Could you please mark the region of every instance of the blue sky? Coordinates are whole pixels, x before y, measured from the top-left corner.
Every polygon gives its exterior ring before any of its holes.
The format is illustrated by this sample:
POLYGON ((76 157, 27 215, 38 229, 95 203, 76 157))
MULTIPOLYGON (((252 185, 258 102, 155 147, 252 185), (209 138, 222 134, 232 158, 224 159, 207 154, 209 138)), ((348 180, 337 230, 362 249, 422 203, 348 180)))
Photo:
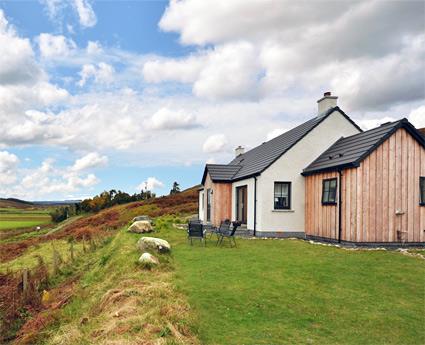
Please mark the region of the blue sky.
POLYGON ((0 197, 18 197, 31 200, 82 198, 113 188, 133 193, 146 183, 158 194, 167 194, 174 180, 184 188, 199 184, 205 162, 229 162, 236 146, 241 145, 248 149, 314 116, 317 111, 316 100, 327 90, 339 96, 339 105, 365 129, 386 121, 407 117, 418 127, 425 127, 424 83, 425 39, 424 2, 314 2, 297 5, 290 1, 241 1, 136 1, 42 0, 38 1, 0 1, 0 180, 0 197))

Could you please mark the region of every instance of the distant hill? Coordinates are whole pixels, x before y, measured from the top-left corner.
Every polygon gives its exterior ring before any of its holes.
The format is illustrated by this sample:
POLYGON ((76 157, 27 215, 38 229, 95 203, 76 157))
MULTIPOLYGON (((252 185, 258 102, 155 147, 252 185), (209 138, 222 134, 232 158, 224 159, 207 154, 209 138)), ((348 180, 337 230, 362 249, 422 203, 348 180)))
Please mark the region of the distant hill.
POLYGON ((32 203, 33 205, 46 206, 63 206, 75 204, 81 202, 81 200, 64 200, 62 201, 33 201, 32 203))
POLYGON ((34 207, 34 204, 31 202, 26 201, 14 198, 0 198, 0 208, 15 208, 22 209, 34 207))
POLYGON ((37 207, 54 206, 64 206, 79 203, 82 201, 78 200, 46 201, 32 201, 34 202, 22 200, 15 198, 0 198, 0 208, 11 208, 24 209, 37 207))

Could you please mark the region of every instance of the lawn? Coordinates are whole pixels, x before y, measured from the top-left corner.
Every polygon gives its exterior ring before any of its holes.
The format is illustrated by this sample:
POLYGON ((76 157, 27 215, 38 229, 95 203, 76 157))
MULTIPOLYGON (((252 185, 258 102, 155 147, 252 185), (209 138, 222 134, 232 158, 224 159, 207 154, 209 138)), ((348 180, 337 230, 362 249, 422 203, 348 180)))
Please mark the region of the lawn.
POLYGON ((315 245, 299 240, 237 240, 238 248, 215 248, 213 241, 209 241, 206 248, 197 245, 192 247, 186 244, 184 231, 170 230, 168 225, 162 224, 161 236, 172 242, 178 288, 186 295, 197 316, 197 332, 202 344, 405 344, 425 344, 424 315, 425 269, 423 260, 388 251, 349 251, 333 247, 315 245))

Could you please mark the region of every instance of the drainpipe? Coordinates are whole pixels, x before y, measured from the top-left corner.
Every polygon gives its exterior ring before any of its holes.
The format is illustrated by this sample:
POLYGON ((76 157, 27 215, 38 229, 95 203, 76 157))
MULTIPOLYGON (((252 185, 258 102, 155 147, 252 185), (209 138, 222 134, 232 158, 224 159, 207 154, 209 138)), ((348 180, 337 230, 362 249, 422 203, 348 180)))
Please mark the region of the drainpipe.
POLYGON ((338 185, 339 189, 338 204, 338 243, 341 243, 342 231, 342 206, 341 208, 342 200, 342 171, 340 170, 338 170, 339 178, 338 185))
POLYGON ((256 230, 257 216, 257 178, 258 177, 254 176, 254 234, 253 234, 255 238, 256 234, 256 230))

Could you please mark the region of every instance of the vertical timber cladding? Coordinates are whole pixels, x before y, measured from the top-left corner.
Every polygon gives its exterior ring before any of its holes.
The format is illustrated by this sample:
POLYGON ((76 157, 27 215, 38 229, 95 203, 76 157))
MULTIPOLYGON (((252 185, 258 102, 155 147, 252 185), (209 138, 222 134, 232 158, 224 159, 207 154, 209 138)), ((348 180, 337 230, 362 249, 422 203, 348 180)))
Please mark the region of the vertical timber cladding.
MULTIPOLYGON (((338 239, 338 209, 337 205, 322 205, 322 180, 333 178, 338 178, 338 172, 328 172, 326 173, 320 173, 312 175, 306 177, 306 208, 305 227, 306 235, 322 237, 325 238, 338 239)), ((337 193, 337 199, 338 197, 338 191, 337 193)))
POLYGON ((213 224, 218 227, 222 221, 226 219, 231 219, 232 192, 232 183, 219 183, 214 183, 214 188, 213 201, 214 205, 213 224))
POLYGON ((354 215, 346 216, 343 222, 343 239, 348 241, 363 242, 399 242, 403 240, 407 242, 425 242, 425 207, 419 205, 419 178, 425 174, 425 150, 405 129, 401 128, 382 144, 363 161, 357 169, 345 170, 343 180, 352 188, 346 190, 343 200, 351 204, 350 211, 354 215), (356 208, 352 202, 357 199, 356 208), (353 186, 358 186, 354 191, 353 186))
MULTIPOLYGON (((425 150, 405 129, 401 128, 383 143, 365 159, 361 162, 359 167, 343 170, 341 183, 342 189, 341 218, 342 232, 341 237, 342 241, 361 242, 399 242, 403 240, 407 242, 425 242, 425 207, 419 205, 419 176, 425 176, 425 150)), ((337 207, 321 205, 321 198, 322 180, 338 176, 337 172, 315 174, 306 177, 306 234, 334 239, 338 239, 338 212, 337 207)))
POLYGON ((204 218, 206 221, 207 217, 206 213, 207 211, 207 190, 212 189, 211 219, 211 223, 215 226, 219 226, 221 222, 226 219, 231 219, 232 190, 232 183, 213 182, 210 177, 209 173, 208 173, 205 180, 204 187, 204 218))

